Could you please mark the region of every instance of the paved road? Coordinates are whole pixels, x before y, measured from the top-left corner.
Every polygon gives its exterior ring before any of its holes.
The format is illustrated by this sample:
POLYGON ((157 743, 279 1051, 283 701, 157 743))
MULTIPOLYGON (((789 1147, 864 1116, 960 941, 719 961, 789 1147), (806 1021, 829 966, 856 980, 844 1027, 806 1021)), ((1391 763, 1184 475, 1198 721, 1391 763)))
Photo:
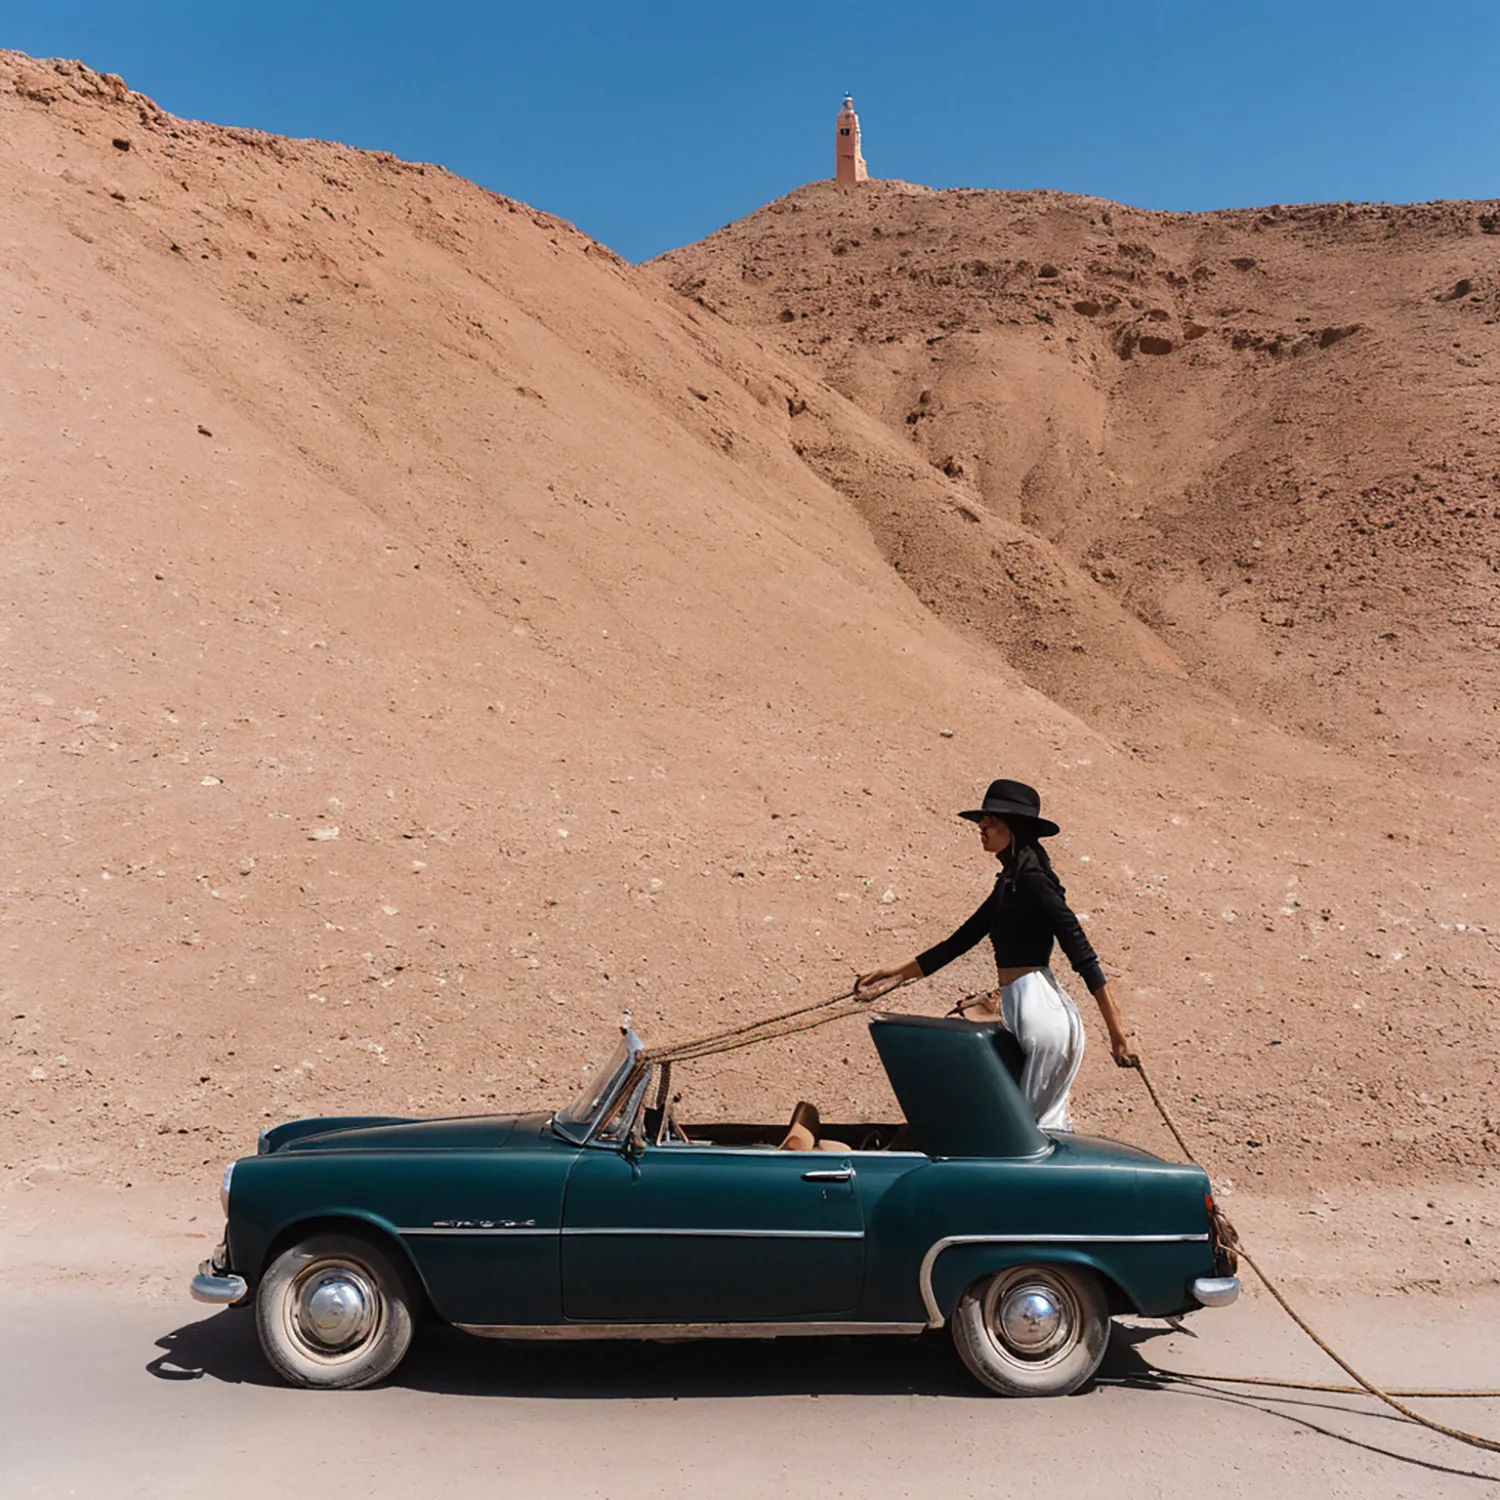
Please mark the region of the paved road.
MULTIPOLYGON (((0 1304, 0 1495, 22 1497, 250 1497, 297 1491, 329 1500, 347 1496, 549 1496, 560 1500, 769 1496, 1179 1496, 1252 1497, 1494 1496, 1500 1460, 1413 1429, 1349 1398, 1165 1384, 1148 1373, 1153 1365, 1334 1377, 1262 1301, 1195 1318, 1196 1339, 1150 1324, 1120 1325, 1100 1380, 1074 1398, 1023 1403, 987 1397, 971 1384, 943 1337, 698 1345, 503 1346, 427 1329, 393 1384, 367 1393, 312 1394, 277 1386, 261 1362, 248 1314, 172 1304, 44 1294, 0 1304)), ((1367 1357, 1378 1378, 1500 1386, 1500 1297, 1468 1302, 1406 1297, 1347 1299, 1326 1307, 1323 1322, 1367 1357)), ((1500 1433, 1500 1401, 1426 1403, 1459 1424, 1500 1433)))

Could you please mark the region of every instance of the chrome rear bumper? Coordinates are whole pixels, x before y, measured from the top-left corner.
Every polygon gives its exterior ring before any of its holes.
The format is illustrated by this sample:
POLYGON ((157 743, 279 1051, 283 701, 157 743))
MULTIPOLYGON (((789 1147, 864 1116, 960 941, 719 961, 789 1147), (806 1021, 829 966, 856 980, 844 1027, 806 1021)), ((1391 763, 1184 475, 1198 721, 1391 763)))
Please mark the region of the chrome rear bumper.
POLYGON ((1192 1295, 1202 1306, 1215 1308, 1228 1306, 1236 1301, 1240 1292, 1240 1280, 1237 1276, 1196 1278, 1191 1285, 1192 1295))
POLYGON ((190 1292, 194 1300, 213 1305, 228 1305, 239 1301, 245 1297, 248 1285, 243 1277, 231 1274, 217 1274, 213 1260, 205 1260, 191 1282, 190 1292))

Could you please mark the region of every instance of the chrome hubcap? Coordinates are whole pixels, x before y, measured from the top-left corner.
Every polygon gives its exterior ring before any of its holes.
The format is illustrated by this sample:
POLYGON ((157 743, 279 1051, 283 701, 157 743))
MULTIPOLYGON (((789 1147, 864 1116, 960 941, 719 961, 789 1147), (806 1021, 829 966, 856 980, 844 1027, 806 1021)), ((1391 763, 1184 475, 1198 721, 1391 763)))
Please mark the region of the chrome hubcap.
POLYGON ((1029 1284, 1006 1295, 1000 1310, 1001 1326, 1006 1340, 1019 1349, 1029 1352, 1042 1350, 1055 1340, 1062 1323, 1062 1314, 1049 1289, 1029 1284))
POLYGON ((995 1277, 985 1298, 984 1321, 999 1351, 1011 1359, 1034 1366, 1053 1363, 1065 1357, 1077 1343, 1082 1323, 1080 1308, 1066 1283, 1034 1268, 1021 1268, 995 1277))
POLYGON ((295 1289, 295 1324, 304 1341, 323 1352, 345 1352, 362 1342, 369 1336, 377 1317, 378 1297, 366 1276, 359 1268, 343 1265, 326 1265, 310 1268, 301 1276, 295 1289))

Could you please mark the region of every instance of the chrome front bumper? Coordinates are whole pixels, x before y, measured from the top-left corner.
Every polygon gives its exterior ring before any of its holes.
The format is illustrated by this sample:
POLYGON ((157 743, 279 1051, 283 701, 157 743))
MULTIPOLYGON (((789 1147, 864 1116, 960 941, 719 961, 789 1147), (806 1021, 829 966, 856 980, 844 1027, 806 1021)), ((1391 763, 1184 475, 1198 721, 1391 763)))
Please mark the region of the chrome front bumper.
POLYGON ((1214 1308, 1229 1306, 1237 1300, 1240 1292, 1240 1280, 1237 1276, 1196 1278, 1191 1285, 1191 1293, 1202 1306, 1214 1308))
POLYGON ((214 1261, 210 1259, 201 1263, 198 1272, 192 1280, 190 1290, 193 1299, 204 1303, 223 1306, 238 1302, 246 1296, 247 1284, 242 1276, 217 1273, 214 1261))

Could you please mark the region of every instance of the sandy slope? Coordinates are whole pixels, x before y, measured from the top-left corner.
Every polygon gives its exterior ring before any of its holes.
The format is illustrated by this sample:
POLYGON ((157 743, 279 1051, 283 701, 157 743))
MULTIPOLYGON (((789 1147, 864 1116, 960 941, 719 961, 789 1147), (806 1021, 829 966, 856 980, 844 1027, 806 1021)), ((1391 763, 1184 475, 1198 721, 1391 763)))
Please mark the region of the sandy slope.
MULTIPOLYGON (((110 78, 0 53, 0 498, 6 508, 3 767, 11 793, 3 853, 6 1166, 124 1179, 218 1162, 268 1118, 348 1108, 437 1111, 558 1102, 622 1008, 658 1036, 843 987, 852 969, 909 955, 965 915, 990 878, 953 810, 1001 771, 1037 782, 1067 831, 1056 853, 1149 1056, 1227 1176, 1359 1180, 1480 1168, 1494 1158, 1495 993, 1490 568, 1482 365, 1448 460, 1476 517, 1433 517, 1419 538, 1332 575, 1349 604, 1318 615, 1303 578, 1215 590, 1257 535, 1274 544, 1302 513, 1258 471, 1241 531, 1228 526, 1236 468, 1275 424, 1257 393, 1304 365, 1354 454, 1398 431, 1393 391, 1431 379, 1450 337, 1490 337, 1482 303, 1437 302, 1372 417, 1334 376, 1364 335, 1283 359, 1203 335, 1203 379, 1075 310, 1004 333, 960 361, 935 302, 913 303, 908 329, 860 333, 842 286, 811 353, 793 303, 729 297, 761 219, 683 254, 669 276, 633 268, 567 225, 428 166, 177 120, 110 78), (1250 618, 1275 587, 1294 594, 1282 624, 1250 618), (1384 671, 1380 738, 1355 714, 1384 671), (1078 447, 1092 420, 1106 435, 1102 459, 1078 447), (1214 479, 1204 519, 1185 501, 1214 479)), ((886 1108, 867 1042, 846 1030, 686 1079, 689 1111, 785 1112, 800 1095, 861 1112, 886 1108)), ((1384 255, 1461 258, 1431 214, 1372 233, 1359 213, 1331 222, 1318 258, 1356 280, 1384 255)), ((1132 1081, 1107 1066, 1096 1027, 1076 1110, 1085 1126, 1164 1146, 1132 1081)), ((880 188, 858 210, 814 187, 764 212, 819 214, 930 214, 944 197, 880 188)), ((1105 207, 1051 198, 1007 231, 1020 257, 1063 256, 1050 239, 1105 207)), ((912 999, 931 1010, 986 982, 978 953, 912 999)), ((1437 493, 1426 448, 1420 489, 1388 491, 1396 510, 1437 493)), ((993 253, 946 227, 955 263, 993 253)), ((1181 244, 1218 232, 1213 221, 1174 221, 1181 244)), ((1465 205, 1465 252, 1494 252, 1465 205)), ((1298 532, 1307 579, 1323 532, 1298 532)), ((1223 326, 1280 329, 1271 309, 1223 326)))

